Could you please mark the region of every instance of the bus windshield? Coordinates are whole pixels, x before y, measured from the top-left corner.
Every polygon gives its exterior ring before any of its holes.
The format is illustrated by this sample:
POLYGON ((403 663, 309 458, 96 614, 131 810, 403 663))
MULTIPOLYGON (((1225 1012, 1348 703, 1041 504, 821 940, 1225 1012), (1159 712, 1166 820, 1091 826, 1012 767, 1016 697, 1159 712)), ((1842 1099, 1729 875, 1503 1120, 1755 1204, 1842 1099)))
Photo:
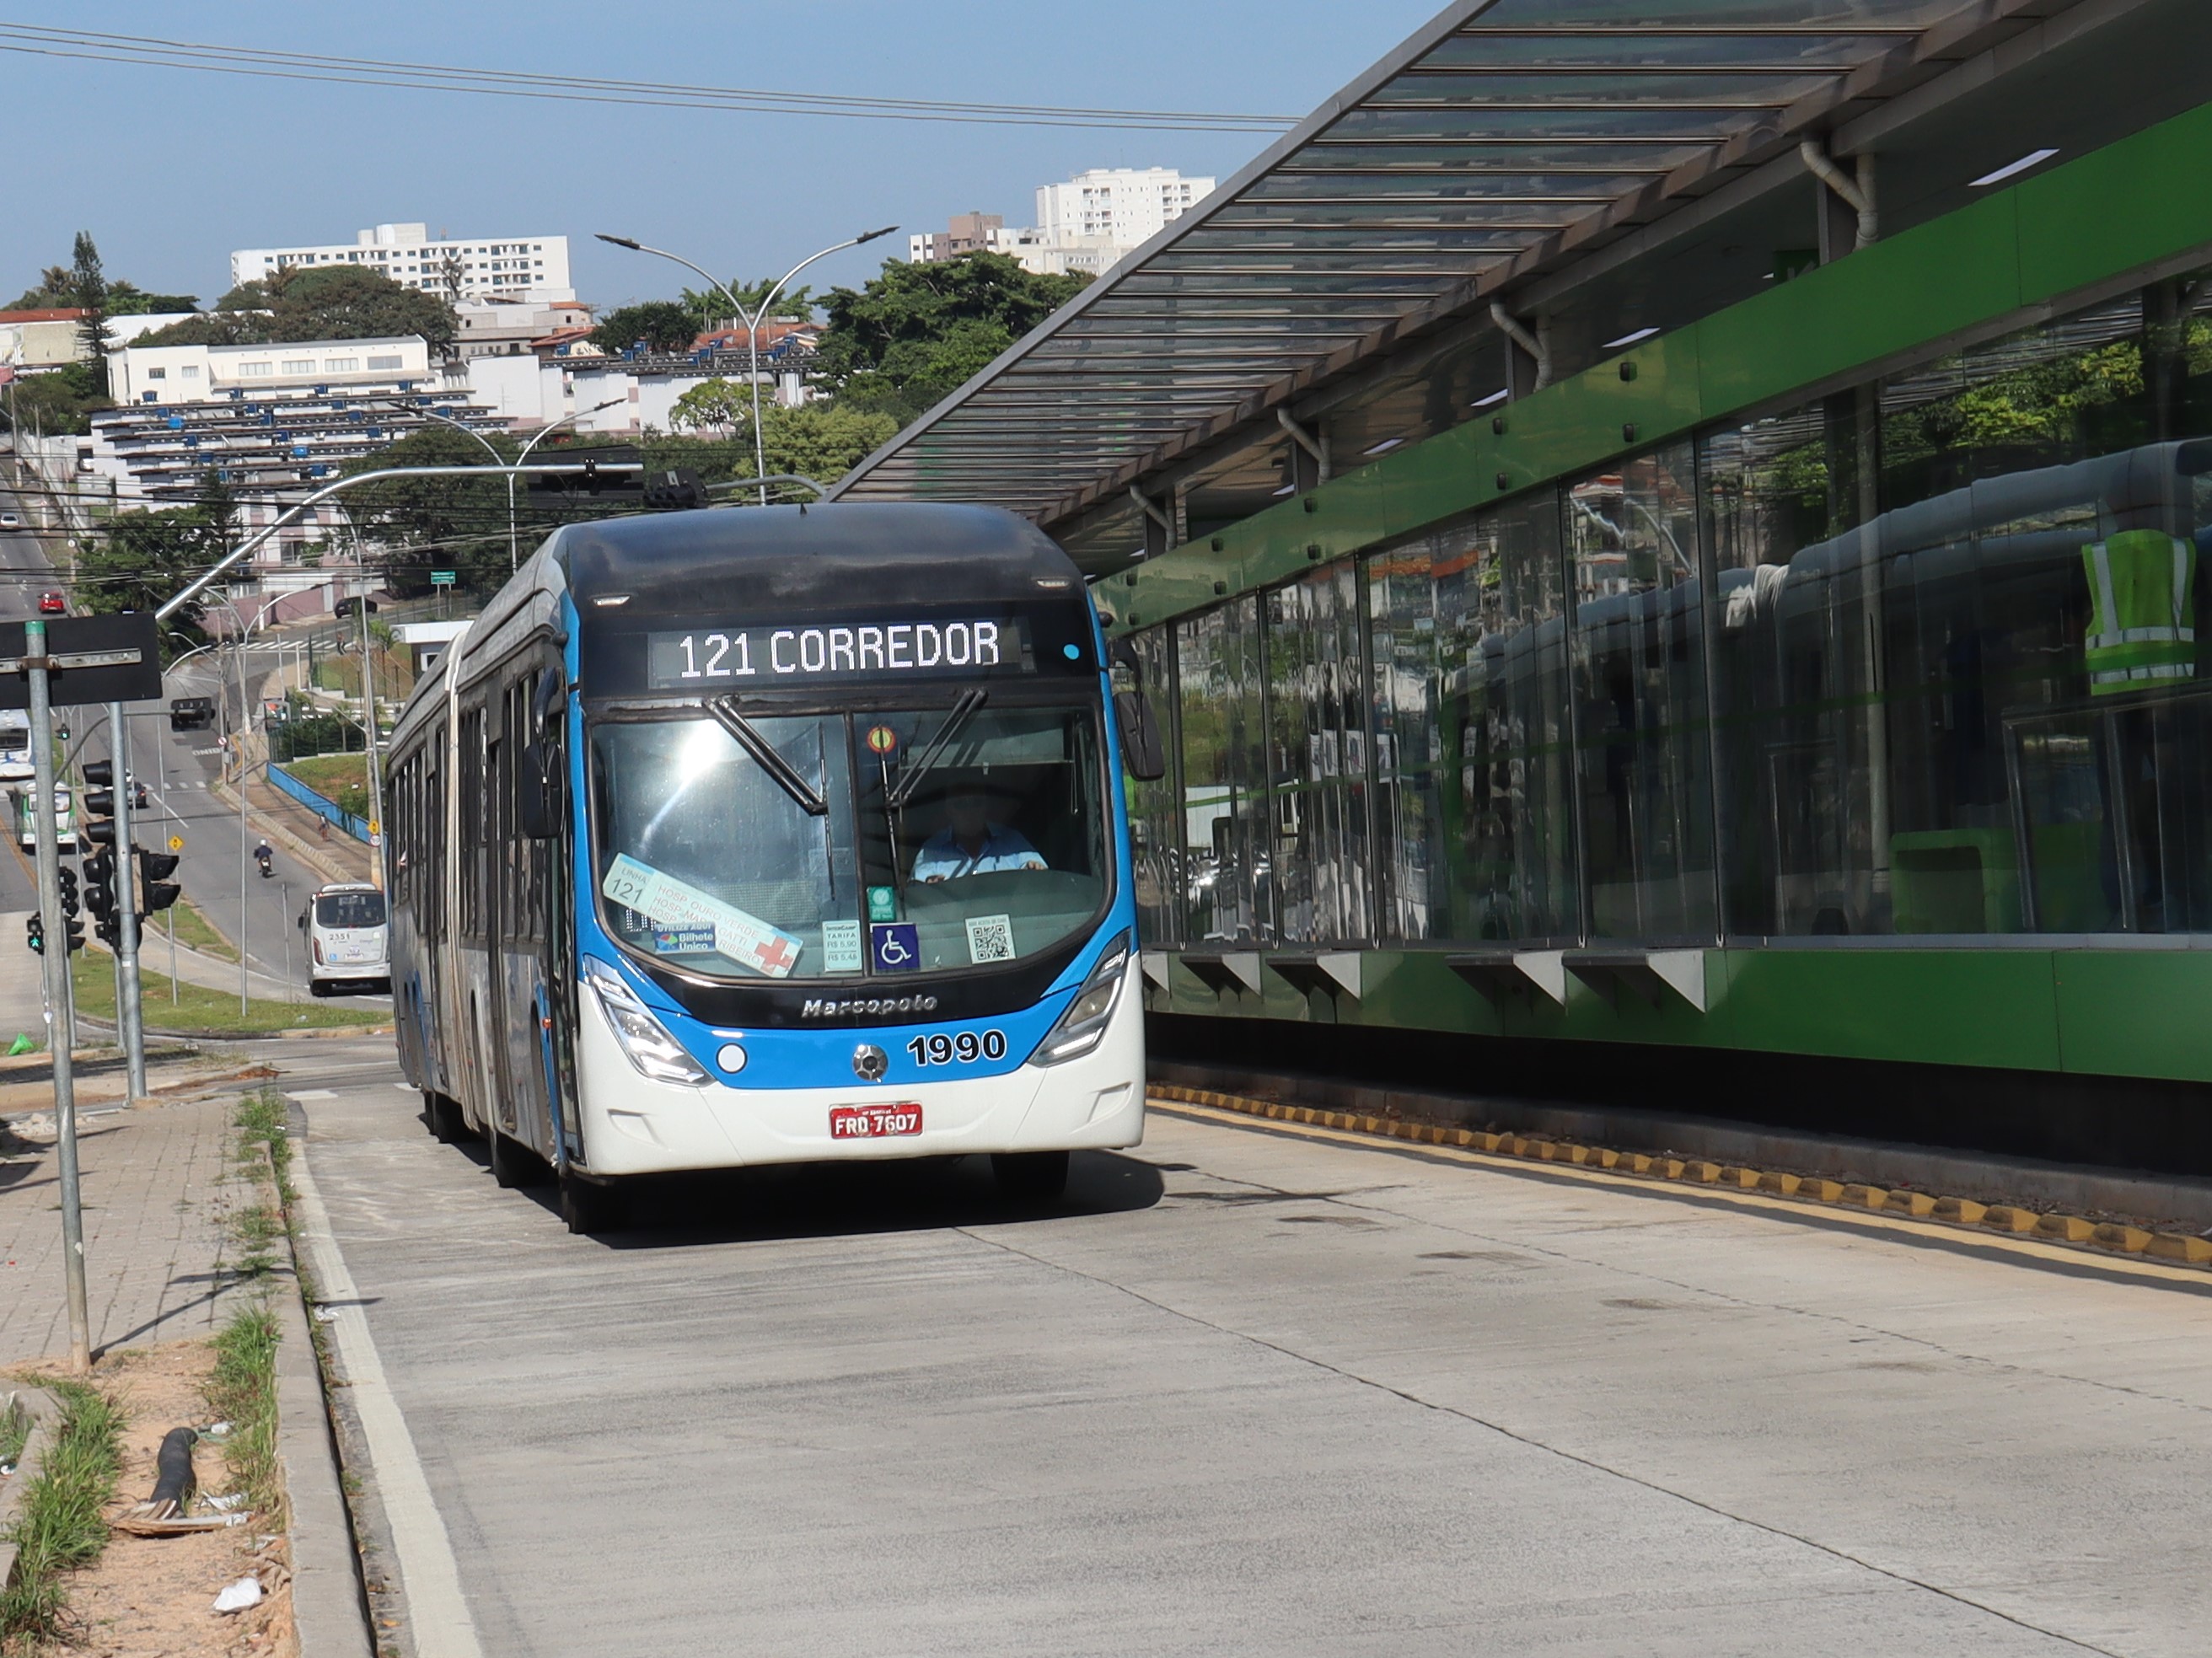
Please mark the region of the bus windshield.
POLYGON ((1108 847, 1097 713, 1091 706, 996 709, 972 691, 951 706, 725 720, 699 716, 595 725, 591 741, 597 879, 608 927, 629 948, 706 976, 737 979, 866 978, 1004 964, 1050 948, 1094 919, 1108 896, 1108 847))
POLYGON ((357 891, 319 896, 315 901, 315 925, 325 929, 374 928, 386 923, 386 898, 381 892, 357 891))

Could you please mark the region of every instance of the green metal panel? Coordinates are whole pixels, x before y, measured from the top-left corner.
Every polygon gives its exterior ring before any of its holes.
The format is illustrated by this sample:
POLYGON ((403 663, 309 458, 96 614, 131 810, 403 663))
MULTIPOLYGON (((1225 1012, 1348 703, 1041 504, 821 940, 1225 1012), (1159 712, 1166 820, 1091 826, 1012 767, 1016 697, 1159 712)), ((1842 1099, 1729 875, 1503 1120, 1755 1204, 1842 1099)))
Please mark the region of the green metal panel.
POLYGON ((2008 192, 2019 200, 2021 289, 2025 302, 2051 299, 2212 240, 2212 193, 2204 187, 2212 152, 2212 104, 2197 108, 2072 163, 2029 178, 2008 192))
POLYGON ((2022 302, 2018 265, 2019 203, 2008 190, 1800 276, 1700 322, 1703 407, 1713 419, 1918 346, 2018 308, 2022 302))
POLYGON ((1881 359, 1933 347, 1957 331, 1997 322, 2024 307, 2212 243, 2212 193, 2191 184, 2212 175, 2212 105, 2206 105, 2042 173, 1625 353, 1502 410, 1504 434, 1480 416, 1146 564, 1116 596, 1117 628, 1145 627, 1215 601, 1217 580, 1232 592, 1281 579, 1318 556, 1340 557, 1760 404, 1771 403, 1881 359), (1636 363, 1636 379, 1621 380, 1621 361, 1636 363))
POLYGON ((2212 1079, 2212 1030, 2204 1016, 2212 1007, 2212 951, 2155 949, 2144 950, 2063 950, 2054 956, 2054 973, 2064 1070, 2082 1074, 2212 1079))
POLYGON ((1697 1047, 2016 1070, 2148 1076, 2212 1081, 2212 1047, 2172 1011, 2212 999, 2212 952, 2057 951, 2039 949, 1762 949, 1705 951, 1708 1010, 1703 1013, 1669 992, 1656 1007, 1626 992, 1615 1004, 1570 975, 1565 1009, 1536 994, 1493 1005, 1458 980, 1441 951, 1363 952, 1363 999, 1312 1005, 1271 973, 1263 973, 1264 995, 1214 994, 1178 963, 1172 999, 1152 1003, 1157 1011, 1298 1021, 1332 1017, 1347 1024, 1462 1034, 1697 1047))

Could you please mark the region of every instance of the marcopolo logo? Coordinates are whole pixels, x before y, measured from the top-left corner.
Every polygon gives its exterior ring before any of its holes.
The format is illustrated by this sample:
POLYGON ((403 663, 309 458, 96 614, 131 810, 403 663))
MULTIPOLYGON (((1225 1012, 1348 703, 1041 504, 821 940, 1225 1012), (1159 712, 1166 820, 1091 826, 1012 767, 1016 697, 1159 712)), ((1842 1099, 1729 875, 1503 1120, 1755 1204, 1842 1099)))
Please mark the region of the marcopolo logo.
POLYGON ((802 1005, 801 1017, 810 1018, 832 1017, 855 1015, 877 1015, 933 1012, 939 1003, 936 996, 925 994, 895 998, 807 999, 802 1005))

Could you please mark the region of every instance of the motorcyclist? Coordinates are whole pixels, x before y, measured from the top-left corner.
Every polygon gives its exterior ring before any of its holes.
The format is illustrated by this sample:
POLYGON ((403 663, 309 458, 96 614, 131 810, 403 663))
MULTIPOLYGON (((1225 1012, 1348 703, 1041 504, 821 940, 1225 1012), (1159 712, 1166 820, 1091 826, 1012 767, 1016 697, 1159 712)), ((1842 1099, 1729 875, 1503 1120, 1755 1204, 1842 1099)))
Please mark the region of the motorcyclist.
POLYGON ((264 838, 255 847, 253 855, 262 875, 265 878, 270 874, 273 857, 273 850, 264 838))

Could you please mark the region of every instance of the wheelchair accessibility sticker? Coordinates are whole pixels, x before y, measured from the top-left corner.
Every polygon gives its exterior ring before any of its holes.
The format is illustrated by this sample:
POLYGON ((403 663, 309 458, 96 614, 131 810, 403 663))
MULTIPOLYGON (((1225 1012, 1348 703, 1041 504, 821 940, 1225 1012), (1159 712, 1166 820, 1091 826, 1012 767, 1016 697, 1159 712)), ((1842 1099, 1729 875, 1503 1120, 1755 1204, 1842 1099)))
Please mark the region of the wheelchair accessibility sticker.
POLYGON ((915 970, 921 966, 917 925, 912 922, 874 923, 871 928, 871 942, 876 971, 887 973, 915 970))

